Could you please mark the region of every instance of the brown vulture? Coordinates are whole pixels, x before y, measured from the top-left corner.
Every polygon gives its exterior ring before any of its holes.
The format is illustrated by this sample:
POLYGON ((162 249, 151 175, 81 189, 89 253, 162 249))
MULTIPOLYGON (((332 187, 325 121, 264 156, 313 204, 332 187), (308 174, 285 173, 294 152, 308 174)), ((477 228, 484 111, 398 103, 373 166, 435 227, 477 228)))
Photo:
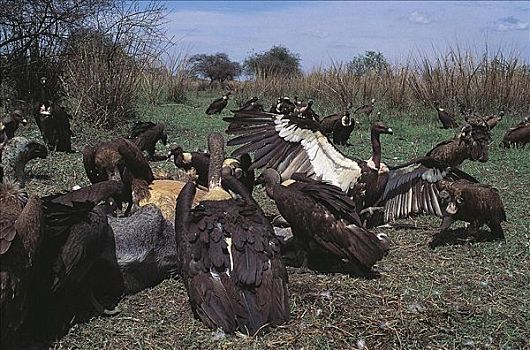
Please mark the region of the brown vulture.
MULTIPOLYGON (((175 165, 178 168, 186 171, 193 176, 191 177, 197 176, 196 183, 206 189, 208 185, 208 173, 210 158, 210 154, 201 152, 184 152, 181 146, 171 144, 170 149, 169 157, 173 156, 175 165)), ((234 176, 242 182, 252 194, 254 183, 254 170, 249 170, 252 160, 248 154, 243 154, 236 159, 228 158, 224 161, 224 165, 230 166, 235 171, 234 176)))
POLYGON ((297 103, 294 112, 296 114, 300 117, 303 118, 308 118, 318 122, 320 121, 320 116, 314 112, 315 111, 311 108, 314 102, 311 98, 307 103, 301 102, 297 103))
POLYGON ((528 116, 524 120, 519 123, 514 127, 507 130, 500 145, 506 148, 515 147, 519 147, 524 148, 526 144, 530 142, 530 121, 528 116))
POLYGON ((291 179, 283 184, 277 171, 273 169, 265 169, 257 180, 265 185, 267 195, 274 200, 282 217, 290 224, 294 236, 300 248, 306 255, 302 267, 307 267, 311 260, 321 259, 327 263, 344 259, 351 263, 356 272, 365 275, 370 272, 372 266, 386 255, 388 248, 387 241, 364 229, 356 212, 355 204, 339 187, 311 179, 302 174, 294 174, 291 179))
MULTIPOLYGON (((264 111, 263 105, 258 102, 258 98, 259 97, 255 96, 249 100, 243 103, 237 111, 264 111)), ((232 110, 233 113, 236 110, 232 110)))
POLYGON ((272 105, 270 109, 271 114, 272 113, 288 115, 295 112, 296 104, 291 101, 289 97, 279 97, 277 100, 276 104, 272 105))
POLYGON ((209 136, 208 141, 211 157, 209 173, 209 191, 197 206, 191 207, 196 188, 192 182, 188 183, 178 196, 175 217, 176 238, 178 253, 182 268, 181 273, 194 315, 210 328, 220 328, 227 333, 233 333, 238 330, 252 336, 269 325, 275 326, 287 322, 290 316, 288 297, 288 278, 286 270, 281 260, 279 244, 274 236, 272 227, 257 204, 243 186, 233 186, 230 190, 240 194, 235 199, 221 187, 221 171, 224 155, 224 141, 221 134, 216 133, 209 136))
POLYGON ((59 152, 72 152, 71 142, 71 138, 73 135, 70 125, 70 119, 73 117, 65 111, 59 104, 46 98, 46 79, 44 76, 41 80, 42 88, 41 99, 38 103, 34 112, 35 119, 44 141, 48 148, 51 150, 59 152))
POLYGON ((348 141, 352 131, 354 130, 356 122, 350 114, 349 110, 344 110, 344 111, 333 114, 322 119, 321 122, 322 130, 327 136, 332 138, 334 144, 341 145, 349 145, 348 141))
MULTIPOLYGON (((301 172, 311 178, 338 186, 342 191, 352 194, 362 174, 361 162, 345 156, 335 147, 323 133, 320 124, 310 120, 295 117, 255 112, 241 112, 223 120, 231 123, 226 133, 240 135, 227 142, 230 146, 234 145, 239 146, 232 154, 237 157, 241 153, 254 153, 254 159, 250 169, 272 168, 278 171, 282 179, 289 179, 293 173, 301 172)), ((443 164, 430 157, 422 157, 390 169, 384 193, 385 213, 386 221, 394 219, 407 217, 412 214, 429 213, 441 216, 436 191, 431 191, 435 183, 448 176, 455 178, 463 177, 472 179, 472 177, 459 170, 443 164), (394 198, 399 198, 399 207, 395 201, 392 207, 388 205, 394 198), (413 207, 410 206, 413 198, 420 199, 413 207)))
POLYGON ((155 156, 156 144, 160 140, 164 146, 167 142, 168 136, 165 130, 165 126, 162 122, 157 124, 150 122, 136 122, 132 129, 128 139, 132 140, 138 147, 142 151, 147 151, 148 154, 151 160, 155 160, 155 156))
POLYGON ((133 203, 137 204, 142 199, 146 197, 149 191, 149 186, 155 178, 147 160, 137 146, 129 140, 122 138, 118 138, 111 141, 102 143, 96 146, 85 146, 82 151, 83 155, 83 164, 88 177, 92 184, 107 180, 118 180, 123 182, 125 186, 124 193, 122 197, 123 201, 128 202, 128 206, 125 212, 125 216, 129 214, 132 207, 133 203))
POLYGON ((28 198, 26 193, 15 184, 3 182, 0 186, 0 273, 0 325, 1 345, 2 349, 10 348, 13 344, 16 332, 23 322, 28 310, 28 302, 27 297, 30 286, 41 237, 43 220, 41 201, 35 197, 28 198))
POLYGON ((493 239, 505 239, 501 223, 507 220, 503 203, 497 189, 485 184, 475 183, 462 179, 454 181, 441 181, 440 186, 440 197, 445 206, 443 213, 443 218, 439 233, 434 236, 429 245, 433 248, 447 240, 448 230, 452 223, 458 220, 466 221, 471 224, 467 230, 470 236, 476 236, 481 226, 485 224, 490 228, 493 239))
POLYGON ((221 114, 222 110, 227 106, 229 98, 231 92, 227 92, 224 96, 213 101, 209 106, 206 111, 206 114, 209 115, 217 114, 221 114))
POLYGON ((46 158, 48 153, 47 149, 43 144, 29 140, 23 137, 14 137, 6 142, 2 149, 0 151, 0 182, 5 181, 9 181, 14 182, 23 187, 25 186, 26 177, 25 174, 25 165, 31 160, 37 158, 46 158))
POLYGON ((14 137, 15 133, 18 128, 19 124, 27 125, 27 121, 23 114, 22 110, 16 110, 9 115, 2 118, 1 121, 4 126, 4 132, 8 140, 14 137))
POLYGON ((439 102, 435 100, 434 105, 435 109, 436 108, 439 120, 440 120, 443 129, 457 128, 458 127, 458 123, 456 122, 455 117, 444 109, 439 106, 439 102))
POLYGON ((361 113, 365 114, 366 117, 370 117, 373 111, 376 99, 371 99, 370 104, 365 104, 355 109, 353 113, 361 113))
POLYGON ((36 268, 36 272, 31 289, 31 302, 30 307, 32 315, 27 324, 27 331, 38 337, 54 337, 67 330, 73 319, 77 321, 92 313, 113 315, 117 310, 109 310, 121 295, 123 291, 123 281, 116 261, 114 236, 103 207, 96 205, 100 202, 119 197, 123 191, 123 183, 116 181, 104 181, 68 193, 51 195, 42 198, 44 221, 42 242, 36 268))
POLYGON ((504 111, 500 111, 498 115, 493 115, 485 117, 484 119, 488 126, 491 131, 500 121, 501 121, 504 116, 504 111))

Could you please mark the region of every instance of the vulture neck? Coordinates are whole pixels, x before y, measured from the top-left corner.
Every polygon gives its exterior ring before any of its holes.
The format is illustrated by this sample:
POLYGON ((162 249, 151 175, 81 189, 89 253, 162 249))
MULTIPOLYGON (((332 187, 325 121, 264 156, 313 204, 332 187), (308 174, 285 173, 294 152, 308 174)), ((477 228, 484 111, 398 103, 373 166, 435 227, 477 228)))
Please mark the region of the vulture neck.
POLYGON ((224 191, 221 185, 223 161, 224 161, 224 141, 220 135, 217 137, 209 137, 209 149, 210 157, 208 173, 208 188, 209 192, 203 197, 203 200, 211 200, 216 201, 227 200, 232 198, 228 192, 224 191))
POLYGON ((376 169, 380 169, 381 157, 381 148, 380 137, 380 133, 377 131, 372 130, 371 133, 372 155, 372 160, 376 169))

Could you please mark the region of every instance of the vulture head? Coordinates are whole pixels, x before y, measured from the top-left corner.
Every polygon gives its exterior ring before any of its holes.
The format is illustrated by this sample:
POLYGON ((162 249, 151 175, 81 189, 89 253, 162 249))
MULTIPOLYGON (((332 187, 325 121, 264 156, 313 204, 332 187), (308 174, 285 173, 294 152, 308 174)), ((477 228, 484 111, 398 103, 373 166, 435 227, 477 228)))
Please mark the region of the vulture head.
POLYGON ((482 118, 476 117, 471 118, 466 118, 466 123, 462 128, 458 137, 461 143, 465 143, 469 149, 471 159, 480 162, 486 162, 488 159, 488 153, 489 145, 492 141, 491 132, 486 122, 482 118))
POLYGON ((260 184, 264 185, 268 196, 271 198, 274 198, 273 193, 274 186, 281 183, 281 177, 279 173, 275 170, 271 168, 266 168, 260 175, 256 180, 256 184, 260 184))
POLYGON ((373 123, 371 130, 372 133, 379 134, 388 134, 392 135, 393 134, 393 130, 382 122, 380 121, 373 123))
POLYGON ((463 201, 462 193, 461 189, 451 186, 447 186, 444 190, 439 193, 439 197, 443 205, 446 206, 446 212, 452 215, 456 214, 460 206, 462 205, 463 201))
POLYGON ((228 100, 230 95, 231 95, 231 93, 229 90, 223 97, 224 100, 228 100))
POLYGON ((176 144, 173 144, 169 146, 168 161, 173 155, 175 163, 175 164, 180 167, 184 168, 191 163, 192 157, 191 153, 186 153, 181 146, 176 144))
POLYGON ((23 113, 21 110, 15 110, 10 116, 17 122, 22 124, 22 125, 26 126, 28 122, 23 113))
POLYGON ((1 163, 3 170, 3 181, 9 181, 18 183, 19 185, 23 187, 25 183, 25 178, 24 169, 26 164, 31 160, 37 158, 43 159, 47 157, 48 152, 46 147, 42 144, 23 137, 14 137, 6 142, 2 150, 1 159, 1 163))

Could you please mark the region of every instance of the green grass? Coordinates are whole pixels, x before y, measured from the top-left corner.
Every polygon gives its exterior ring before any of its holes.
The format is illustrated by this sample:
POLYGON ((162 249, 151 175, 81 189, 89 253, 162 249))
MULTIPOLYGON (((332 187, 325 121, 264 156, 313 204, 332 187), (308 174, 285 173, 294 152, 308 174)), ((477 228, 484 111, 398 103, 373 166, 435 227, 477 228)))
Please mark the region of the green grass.
MULTIPOLYGON (((425 245, 439 225, 439 219, 427 216, 406 222, 418 226, 413 230, 383 230, 391 237, 391 252, 376 266, 382 276, 371 280, 359 279, 339 274, 317 275, 290 275, 291 311, 292 321, 262 337, 229 336, 216 341, 215 333, 193 319, 182 282, 177 279, 167 280, 158 286, 124 298, 120 304, 121 314, 111 318, 96 317, 85 323, 74 326, 67 335, 52 345, 56 349, 293 349, 352 349, 364 341, 368 349, 443 349, 466 348, 521 349, 529 346, 530 328, 530 192, 530 159, 528 150, 505 150, 498 147, 503 132, 517 120, 507 117, 494 129, 489 161, 485 163, 467 162, 463 168, 484 182, 495 186, 499 189, 507 210, 508 222, 504 223, 506 242, 472 244, 442 247, 432 251, 425 245)), ((383 159, 388 164, 396 164, 425 153, 437 142, 452 137, 456 131, 439 129, 435 111, 417 109, 408 115, 382 109, 382 119, 394 129, 394 136, 383 135, 383 159)), ((168 125, 170 142, 180 143, 186 149, 206 148, 206 136, 213 131, 223 131, 226 126, 220 117, 208 117, 203 113, 214 94, 192 95, 185 104, 155 107, 143 106, 138 110, 142 120, 163 121, 168 125)), ((70 154, 52 153, 47 159, 32 162, 27 166, 32 179, 27 186, 29 191, 42 195, 69 188, 75 184, 88 184, 79 153, 70 154)), ((111 133, 75 124, 74 148, 79 151, 83 145, 127 134, 128 124, 111 133)), ((350 137, 354 147, 341 148, 346 154, 365 159, 370 155, 368 121, 361 118, 359 126, 350 137)), ((259 188, 257 197, 267 211, 273 211, 274 207, 259 188)), ((40 139, 35 125, 23 129, 24 135, 40 139)), ((152 166, 171 169, 171 163, 157 162, 152 166)), ((223 115, 230 115, 231 102, 223 115)), ((158 146, 158 152, 165 153, 164 146, 158 146)))

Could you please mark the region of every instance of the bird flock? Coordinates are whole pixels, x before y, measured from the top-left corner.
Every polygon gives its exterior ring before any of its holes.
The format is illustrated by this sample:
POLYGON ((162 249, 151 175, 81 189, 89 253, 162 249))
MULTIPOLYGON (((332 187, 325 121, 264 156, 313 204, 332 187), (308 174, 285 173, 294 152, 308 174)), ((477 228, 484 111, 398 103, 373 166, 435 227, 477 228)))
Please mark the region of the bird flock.
MULTIPOLYGON (((373 114, 376 100, 354 109, 350 103, 337 113, 322 118, 313 109, 314 101, 279 97, 267 112, 255 96, 225 117, 227 141, 221 133, 211 133, 207 138, 208 152, 187 152, 177 144, 168 145, 168 155, 156 155, 156 143, 169 143, 164 124, 146 121, 134 124, 129 135, 82 148, 82 162, 91 185, 43 197, 26 192, 24 166, 33 158, 46 158, 49 152, 72 152, 69 114, 56 102, 46 98, 46 78, 42 78, 42 98, 32 112, 45 144, 14 135, 20 124, 27 125, 23 112, 17 109, 0 120, 1 182, 0 186, 1 326, 1 348, 21 347, 31 341, 50 341, 66 333, 71 325, 95 314, 112 316, 120 311, 117 307, 121 296, 147 288, 177 274, 185 285, 193 315, 208 327, 230 333, 260 334, 290 320, 288 272, 338 271, 358 276, 377 276, 376 264, 390 252, 388 235, 374 233, 370 229, 419 214, 440 216, 442 225, 429 243, 431 249, 451 241, 451 224, 459 220, 470 223, 465 236, 474 238, 483 224, 489 226, 492 239, 505 239, 501 223, 507 219, 499 191, 458 168, 465 160, 487 162, 492 130, 505 114, 483 117, 464 110, 465 122, 461 125, 435 101, 434 105, 443 128, 459 128, 455 138, 438 143, 426 154, 394 166, 384 164, 383 146, 395 131, 380 120, 372 123, 370 131, 372 154, 368 160, 345 156, 337 146, 346 146, 356 123, 354 116, 373 114), (278 216, 266 214, 252 195, 256 187, 261 187, 278 208, 278 216), (176 170, 171 174, 154 173, 149 161, 173 160, 176 170), (226 146, 237 146, 228 158, 224 150, 226 146)), ((507 131, 500 145, 506 147, 524 147, 530 140, 530 122, 527 118, 507 131)), ((206 115, 220 114, 229 102, 230 91, 207 107, 206 115)))

